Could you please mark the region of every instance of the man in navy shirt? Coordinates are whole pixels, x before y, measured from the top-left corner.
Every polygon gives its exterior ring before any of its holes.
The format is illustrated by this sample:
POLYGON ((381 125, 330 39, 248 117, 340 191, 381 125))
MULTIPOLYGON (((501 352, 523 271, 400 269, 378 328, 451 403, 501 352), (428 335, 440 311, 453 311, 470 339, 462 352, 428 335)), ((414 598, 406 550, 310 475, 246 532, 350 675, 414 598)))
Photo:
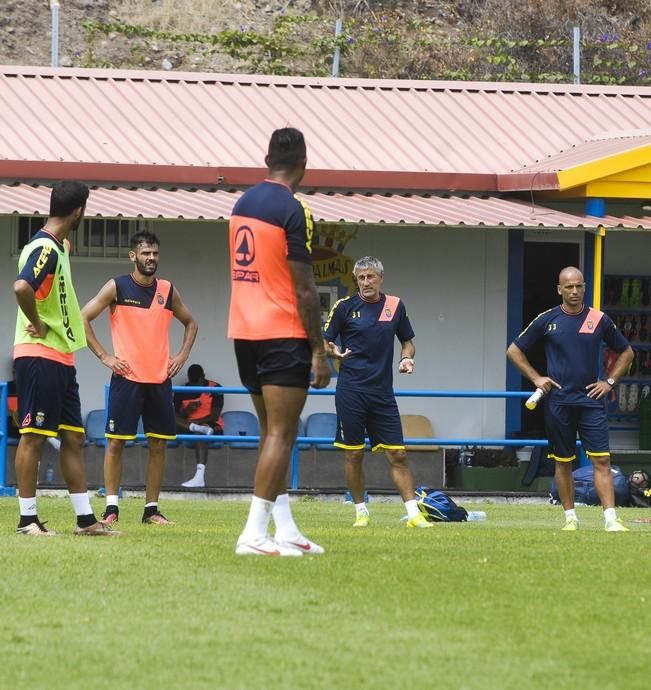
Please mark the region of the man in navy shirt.
POLYGON ((556 461, 555 477, 566 518, 565 531, 576 531, 579 525, 574 506, 574 490, 572 463, 576 456, 576 440, 577 432, 594 467, 594 482, 604 511, 605 531, 628 531, 616 516, 610 461, 608 426, 604 397, 614 388, 619 378, 625 374, 633 359, 633 350, 607 314, 584 305, 585 283, 582 273, 576 267, 566 267, 560 273, 557 289, 562 301, 560 305, 538 315, 507 349, 507 356, 532 384, 544 392, 545 426, 550 445, 549 457, 556 461), (531 364, 525 354, 539 340, 543 341, 547 362, 547 375, 541 375, 531 364), (600 346, 602 341, 619 354, 612 369, 599 379, 600 346))
POLYGON ((397 336, 402 346, 398 372, 412 374, 414 367, 415 346, 412 341, 414 334, 404 305, 400 298, 380 293, 384 275, 383 265, 376 257, 365 256, 356 262, 353 271, 359 290, 355 295, 339 300, 329 314, 324 331, 330 354, 341 361, 335 399, 338 420, 335 446, 345 450, 345 471, 348 485, 356 506, 355 527, 366 527, 369 523, 369 514, 364 499, 363 459, 366 433, 373 451, 384 450, 391 466, 392 478, 405 504, 408 514, 407 527, 419 528, 432 526, 419 511, 414 493, 413 477, 408 466, 399 412, 393 391, 393 362, 394 340, 397 336), (340 338, 340 347, 334 342, 340 338))

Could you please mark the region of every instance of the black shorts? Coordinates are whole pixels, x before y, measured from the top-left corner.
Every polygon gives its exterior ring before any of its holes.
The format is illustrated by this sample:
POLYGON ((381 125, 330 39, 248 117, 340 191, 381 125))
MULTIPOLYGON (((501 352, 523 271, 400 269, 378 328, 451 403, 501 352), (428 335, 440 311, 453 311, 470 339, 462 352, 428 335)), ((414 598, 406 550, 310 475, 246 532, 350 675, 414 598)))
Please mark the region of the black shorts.
POLYGON ((169 378, 161 383, 144 383, 132 381, 113 373, 111 380, 109 394, 109 408, 105 434, 107 438, 115 438, 125 440, 136 439, 138 422, 142 416, 144 434, 151 437, 172 440, 176 437, 176 419, 173 404, 172 384, 169 378))
POLYGON ((242 384, 251 394, 261 394, 263 385, 273 385, 309 389, 312 359, 311 348, 308 339, 294 338, 284 339, 254 340, 235 340, 234 344, 239 373, 242 384))
POLYGON ((19 433, 34 433, 49 436, 57 436, 60 429, 84 434, 79 393, 75 367, 40 357, 19 357, 14 362, 17 388, 19 433))
POLYGON ((405 448, 400 415, 393 391, 385 392, 371 392, 338 386, 335 395, 335 403, 337 414, 337 432, 334 445, 345 450, 363 450, 365 446, 365 436, 367 432, 372 451, 389 450, 400 450, 405 448))
POLYGON ((609 455, 609 444, 608 421, 605 404, 597 406, 563 405, 558 404, 551 400, 546 400, 544 410, 546 431, 550 445, 549 457, 559 462, 570 462, 576 458, 576 445, 577 431, 587 455, 596 457, 609 455))

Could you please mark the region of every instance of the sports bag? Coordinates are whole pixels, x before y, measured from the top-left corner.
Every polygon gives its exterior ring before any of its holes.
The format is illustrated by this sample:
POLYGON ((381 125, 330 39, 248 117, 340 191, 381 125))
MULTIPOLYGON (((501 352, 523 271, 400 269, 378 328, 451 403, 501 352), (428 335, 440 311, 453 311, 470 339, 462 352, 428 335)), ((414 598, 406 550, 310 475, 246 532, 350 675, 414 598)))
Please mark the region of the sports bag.
POLYGON ((448 495, 441 491, 433 490, 429 487, 420 485, 416 488, 415 492, 420 511, 424 514, 428 521, 435 522, 458 522, 467 521, 468 513, 465 508, 457 505, 448 495))
MULTIPOLYGON (((600 505, 600 500, 594 485, 594 469, 592 464, 578 468, 572 474, 574 479, 575 493, 575 502, 580 504, 589 505, 600 505)), ((624 475, 619 467, 613 465, 611 468, 611 474, 613 481, 616 506, 629 506, 630 492, 628 478, 624 475)), ((555 480, 551 482, 550 491, 550 502, 558 504, 560 500, 555 480)))

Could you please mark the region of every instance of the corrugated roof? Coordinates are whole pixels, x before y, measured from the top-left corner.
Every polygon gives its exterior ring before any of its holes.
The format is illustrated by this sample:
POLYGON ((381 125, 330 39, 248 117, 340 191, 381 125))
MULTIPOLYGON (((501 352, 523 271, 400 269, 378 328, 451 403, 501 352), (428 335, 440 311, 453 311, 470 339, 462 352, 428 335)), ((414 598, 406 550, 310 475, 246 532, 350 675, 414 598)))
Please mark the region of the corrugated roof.
MULTIPOLYGON (((309 145, 307 186, 388 189, 498 189, 496 174, 522 170, 610 130, 647 128, 651 119, 651 88, 456 82, 323 79, 135 71, 66 69, 0 66, 0 178, 35 181, 73 175, 83 179, 213 185, 222 181, 227 185, 248 184, 260 178, 269 134, 273 129, 290 124, 304 130, 309 145)), ((554 176, 537 175, 536 186, 553 187, 554 176)))
POLYGON ((535 171, 556 172, 637 149, 651 145, 651 135, 647 134, 643 136, 601 139, 578 144, 567 150, 548 157, 544 160, 522 169, 530 172, 535 171))
MULTIPOLYGON (((427 225, 523 228, 553 227, 594 229, 598 226, 651 229, 651 218, 619 218, 611 216, 601 219, 594 217, 568 213, 516 200, 494 197, 367 194, 313 193, 304 195, 316 221, 379 224, 422 224, 427 225)), ((241 191, 102 188, 94 188, 89 198, 87 216, 174 220, 178 219, 215 221, 227 219, 241 191)), ((46 186, 34 185, 0 185, 0 215, 48 215, 50 189, 46 186)))

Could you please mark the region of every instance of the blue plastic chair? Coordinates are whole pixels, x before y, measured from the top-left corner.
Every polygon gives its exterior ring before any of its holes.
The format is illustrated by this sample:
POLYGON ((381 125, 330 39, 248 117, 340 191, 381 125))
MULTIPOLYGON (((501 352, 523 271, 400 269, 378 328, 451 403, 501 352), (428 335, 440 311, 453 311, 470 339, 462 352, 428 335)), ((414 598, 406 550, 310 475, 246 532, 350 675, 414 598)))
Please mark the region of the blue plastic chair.
MULTIPOLYGON (((306 426, 304 420, 301 418, 299 418, 297 436, 301 437, 307 435, 306 430, 306 426)), ((309 449, 311 445, 309 442, 298 443, 298 450, 304 450, 309 449)))
POLYGON ((87 415, 85 427, 86 441, 89 445, 95 445, 99 447, 105 447, 106 443, 105 435, 106 415, 106 409, 97 409, 89 411, 88 415, 87 415))
MULTIPOLYGON (((253 413, 246 411, 226 411, 222 415, 225 436, 259 436, 260 432, 259 423, 257 417, 253 413)), ((256 448, 259 442, 255 441, 253 442, 225 442, 233 448, 256 448)))
MULTIPOLYGON (((141 445, 145 447, 149 447, 146 436, 143 440, 137 438, 133 441, 128 441, 125 443, 125 447, 130 447, 137 444, 141 445)), ((141 416, 138 422, 136 433, 137 437, 138 436, 144 435, 144 424, 141 416)))
MULTIPOLYGON (((336 435, 337 425, 337 415, 334 413, 320 413, 314 413, 308 416, 306 422, 306 436, 313 437, 325 437, 334 439, 336 435)), ((331 443, 315 443, 315 447, 320 450, 336 450, 331 443)))

